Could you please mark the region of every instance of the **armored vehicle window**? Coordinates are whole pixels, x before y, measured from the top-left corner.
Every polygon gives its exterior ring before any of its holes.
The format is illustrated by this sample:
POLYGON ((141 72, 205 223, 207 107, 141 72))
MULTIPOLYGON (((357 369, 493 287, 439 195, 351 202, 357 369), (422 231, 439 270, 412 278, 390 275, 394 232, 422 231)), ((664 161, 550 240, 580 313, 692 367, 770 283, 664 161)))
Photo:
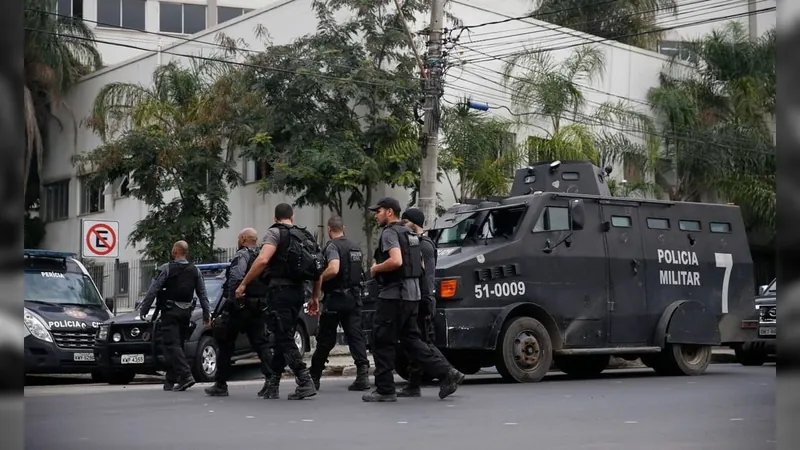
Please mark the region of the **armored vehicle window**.
POLYGON ((630 228, 632 223, 630 216, 611 216, 611 222, 614 227, 630 228))
POLYGON ((524 214, 525 208, 515 208, 513 209, 500 209, 494 210, 489 213, 480 230, 479 239, 484 240, 499 237, 511 238, 516 232, 519 224, 524 214))
POLYGON ((687 220, 680 220, 679 223, 680 230, 685 231, 701 231, 701 225, 699 221, 687 220))
POLYGON ((563 180, 572 181, 579 180, 580 177, 578 172, 565 172, 561 175, 563 180))
POLYGON ((648 228, 653 229, 663 229, 665 230, 670 228, 669 221, 668 219, 656 218, 648 218, 647 221, 648 228))
POLYGON ((464 240, 469 232, 470 228, 475 223, 475 218, 472 217, 459 223, 455 226, 441 230, 437 239, 437 244, 442 245, 455 244, 460 245, 464 240))
POLYGON ((730 233, 731 231, 731 225, 728 223, 715 222, 711 222, 710 225, 710 231, 713 233, 730 233))
POLYGON ((569 230, 570 228, 569 211, 567 207, 546 206, 535 226, 533 232, 556 231, 569 230))

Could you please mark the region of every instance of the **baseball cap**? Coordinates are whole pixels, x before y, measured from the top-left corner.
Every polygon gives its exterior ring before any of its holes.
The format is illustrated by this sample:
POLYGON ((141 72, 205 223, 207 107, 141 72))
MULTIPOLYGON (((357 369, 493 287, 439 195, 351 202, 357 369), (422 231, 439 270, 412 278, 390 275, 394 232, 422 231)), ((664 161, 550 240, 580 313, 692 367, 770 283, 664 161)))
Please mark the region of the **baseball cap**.
POLYGON ((424 214, 420 209, 416 208, 410 208, 403 212, 401 219, 404 219, 420 227, 424 227, 425 218, 424 214))
POLYGON ((399 215, 401 208, 399 201, 394 198, 390 197, 384 197, 378 201, 376 205, 369 207, 369 210, 373 211, 377 211, 379 208, 383 208, 392 209, 395 213, 399 215))

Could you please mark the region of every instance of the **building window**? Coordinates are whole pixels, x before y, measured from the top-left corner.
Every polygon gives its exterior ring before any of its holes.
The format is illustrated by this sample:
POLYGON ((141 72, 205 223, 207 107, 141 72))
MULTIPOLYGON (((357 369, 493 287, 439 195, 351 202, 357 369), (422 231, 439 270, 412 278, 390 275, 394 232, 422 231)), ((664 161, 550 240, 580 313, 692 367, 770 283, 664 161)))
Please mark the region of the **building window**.
POLYGON ((132 30, 145 31, 145 0, 97 0, 97 16, 98 26, 107 27, 128 29, 132 30))
POLYGON ((658 52, 666 56, 693 63, 697 62, 696 54, 690 50, 687 44, 680 41, 661 41, 658 45, 658 52))
POLYGON ((221 6, 217 8, 218 14, 218 18, 217 22, 222 23, 233 19, 253 11, 253 9, 230 7, 221 6))
POLYGON ((245 171, 245 182, 249 183, 253 182, 257 182, 268 177, 271 171, 271 165, 265 160, 258 161, 250 159, 252 160, 246 160, 244 169, 245 171))
POLYGON ((160 2, 160 31, 172 33, 193 34, 200 32, 206 28, 206 6, 204 5, 173 3, 169 2, 160 2))
POLYGON ((98 187, 90 185, 88 178, 82 178, 80 182, 80 214, 88 214, 102 212, 105 210, 105 202, 104 187, 98 187))
POLYGON ((69 217, 69 180, 58 181, 44 186, 45 192, 45 218, 50 221, 55 220, 65 219, 69 217))
POLYGON ((70 16, 76 18, 83 18, 83 0, 58 0, 58 7, 57 11, 60 16, 70 16))
POLYGON ((131 179, 130 175, 125 175, 114 182, 114 198, 125 198, 130 195, 131 179))

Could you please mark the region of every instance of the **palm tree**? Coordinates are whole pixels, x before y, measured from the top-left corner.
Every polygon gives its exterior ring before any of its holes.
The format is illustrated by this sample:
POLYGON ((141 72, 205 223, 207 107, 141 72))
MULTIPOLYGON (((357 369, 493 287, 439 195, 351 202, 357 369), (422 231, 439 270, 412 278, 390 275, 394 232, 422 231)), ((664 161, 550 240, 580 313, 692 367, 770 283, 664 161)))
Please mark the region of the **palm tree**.
POLYGON ((443 139, 440 157, 440 169, 447 180, 454 196, 457 201, 462 201, 467 198, 483 198, 496 195, 507 195, 514 170, 523 163, 524 154, 514 142, 509 142, 513 123, 501 119, 488 117, 468 107, 466 99, 454 107, 444 108, 442 124, 443 139), (457 176, 457 183, 452 182, 451 172, 457 176))
POLYGON ((661 85, 648 92, 648 100, 661 128, 663 156, 658 172, 665 178, 671 174, 676 181, 669 186, 670 197, 676 200, 697 200, 714 190, 728 200, 741 206, 748 226, 774 229, 776 200, 775 177, 776 163, 773 131, 776 89, 775 52, 775 29, 753 41, 739 22, 732 22, 709 34, 690 43, 689 48, 698 58, 688 67, 683 63, 671 62, 661 76, 661 85))
POLYGON ((531 14, 533 18, 559 25, 606 39, 616 40, 623 43, 653 50, 663 34, 656 24, 658 18, 666 13, 677 14, 677 5, 675 0, 534 0, 534 8, 531 14))
POLYGON ((31 175, 36 174, 40 184, 47 127, 54 108, 64 106, 64 95, 81 77, 102 66, 102 61, 94 40, 94 34, 80 18, 57 16, 57 0, 25 0, 24 26, 25 30, 24 58, 25 70, 24 102, 25 108, 26 142, 24 184, 24 196, 28 197, 28 182, 31 175))

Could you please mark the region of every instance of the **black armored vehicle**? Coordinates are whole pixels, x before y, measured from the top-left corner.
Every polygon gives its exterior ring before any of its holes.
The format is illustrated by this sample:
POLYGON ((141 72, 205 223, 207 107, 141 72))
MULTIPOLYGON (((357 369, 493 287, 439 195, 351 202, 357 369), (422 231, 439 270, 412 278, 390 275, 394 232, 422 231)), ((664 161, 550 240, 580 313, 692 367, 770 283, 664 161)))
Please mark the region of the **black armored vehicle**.
MULTIPOLYGON (((164 357, 159 344, 159 334, 150 321, 155 310, 154 306, 150 311, 146 321, 141 320, 137 304, 135 310, 129 313, 118 315, 102 324, 96 334, 94 350, 105 380, 112 384, 129 384, 137 374, 155 374, 166 369, 164 357)), ((190 326, 190 336, 184 344, 184 351, 193 373, 194 378, 199 382, 212 382, 216 374, 217 366, 218 345, 212 334, 211 329, 204 326, 202 322, 202 312, 195 296, 195 308, 190 326)), ((211 310, 215 313, 221 304, 225 270, 230 263, 217 263, 213 264, 196 264, 203 274, 211 310)), ((308 315, 307 311, 302 313, 295 332, 295 341, 302 354, 310 351, 310 337, 316 333, 317 319, 308 315)), ((252 358, 256 357, 245 334, 240 334, 237 340, 232 361, 252 358)))
MULTIPOLYGON (((640 360, 661 374, 702 374, 710 362, 712 346, 735 346, 755 338, 755 330, 744 321, 754 311, 752 262, 740 210, 737 206, 610 197, 607 181, 611 170, 602 170, 586 161, 553 161, 516 171, 511 196, 489 205, 452 211, 451 218, 436 222, 438 226, 449 222, 456 231, 445 228, 435 230, 439 251, 436 273, 437 285, 436 344, 455 367, 468 374, 494 365, 504 378, 518 382, 535 382, 542 379, 553 363, 564 373, 579 376, 597 375, 605 369, 611 356, 640 360)), ((364 328, 371 329, 373 311, 364 311, 364 328)))

